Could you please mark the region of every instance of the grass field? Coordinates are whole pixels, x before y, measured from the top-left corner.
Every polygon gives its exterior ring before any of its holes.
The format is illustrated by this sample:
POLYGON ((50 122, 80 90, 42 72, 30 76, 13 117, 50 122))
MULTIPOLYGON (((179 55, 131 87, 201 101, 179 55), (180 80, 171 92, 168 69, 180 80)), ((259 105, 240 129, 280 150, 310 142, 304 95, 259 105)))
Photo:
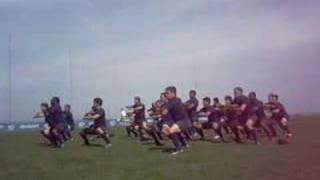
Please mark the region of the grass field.
MULTIPOLYGON (((0 180, 53 180, 57 179, 78 180, 119 180, 123 179, 138 180, 176 180, 180 179, 187 180, 193 179, 246 180, 320 180, 320 142, 319 138, 320 116, 300 116, 293 119, 291 123, 294 136, 290 145, 282 146, 267 143, 257 146, 249 144, 237 145, 233 143, 223 144, 209 142, 192 142, 191 148, 186 152, 177 156, 171 156, 162 149, 155 148, 151 143, 142 143, 135 139, 130 139, 125 136, 124 129, 114 129, 116 135, 113 139, 113 147, 107 150, 98 145, 90 147, 82 146, 79 137, 75 135, 75 139, 67 144, 64 149, 56 149, 50 148, 43 144, 43 140, 37 132, 29 133, 10 133, 0 134, 0 180)), ((166 147, 172 146, 169 141, 166 147)))

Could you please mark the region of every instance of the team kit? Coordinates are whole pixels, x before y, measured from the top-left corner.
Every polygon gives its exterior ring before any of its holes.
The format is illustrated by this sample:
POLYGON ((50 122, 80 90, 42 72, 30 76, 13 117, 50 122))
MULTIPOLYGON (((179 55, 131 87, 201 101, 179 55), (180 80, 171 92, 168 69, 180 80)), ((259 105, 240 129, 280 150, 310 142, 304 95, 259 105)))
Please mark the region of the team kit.
MULTIPOLYGON (((183 152, 190 147, 190 142, 197 140, 203 141, 207 140, 209 134, 215 142, 240 144, 247 143, 258 145, 262 143, 262 139, 266 139, 271 143, 276 142, 279 144, 288 144, 292 135, 288 125, 289 120, 289 116, 284 106, 280 101, 278 95, 272 93, 268 95, 268 102, 263 102, 258 99, 255 92, 249 92, 247 95, 240 86, 233 89, 233 96, 225 96, 222 103, 219 98, 204 97, 202 100, 202 106, 198 110, 199 104, 196 90, 190 90, 188 100, 184 102, 178 97, 177 88, 173 86, 169 86, 160 95, 159 99, 153 103, 150 109, 147 110, 140 97, 134 97, 134 102, 132 106, 127 106, 126 115, 132 119, 125 128, 128 138, 135 137, 142 141, 153 140, 156 146, 164 146, 164 141, 172 141, 173 147, 171 154, 176 155, 183 152), (148 112, 149 118, 145 117, 148 112)), ((62 110, 59 97, 53 97, 49 103, 43 103, 40 105, 41 111, 35 114, 34 118, 44 118, 47 127, 40 132, 50 143, 53 147, 62 148, 72 137, 72 132, 75 128, 75 124, 71 110, 71 106, 67 104, 62 110)), ((108 129, 106 121, 106 114, 103 108, 103 99, 94 97, 92 109, 82 117, 92 122, 90 126, 83 129, 78 133, 83 140, 84 145, 90 146, 90 141, 96 138, 103 140, 105 148, 110 148, 112 135, 108 129)))

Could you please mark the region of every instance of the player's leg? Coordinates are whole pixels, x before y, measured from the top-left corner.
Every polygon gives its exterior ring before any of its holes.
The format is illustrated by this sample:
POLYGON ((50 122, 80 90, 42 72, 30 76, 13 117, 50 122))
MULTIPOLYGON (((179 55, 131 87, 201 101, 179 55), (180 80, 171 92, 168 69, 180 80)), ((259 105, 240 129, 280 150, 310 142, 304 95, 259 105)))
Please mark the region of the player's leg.
POLYGON ((150 125, 152 126, 145 126, 145 129, 148 135, 149 134, 151 136, 157 146, 162 146, 163 144, 161 143, 157 133, 157 129, 155 125, 155 124, 150 125))
POLYGON ((224 137, 222 133, 222 126, 220 122, 216 121, 212 123, 212 126, 215 133, 217 135, 215 139, 222 139, 220 140, 224 141, 224 137))
POLYGON ((175 151, 171 154, 174 155, 175 155, 182 151, 182 144, 180 139, 180 135, 181 131, 179 127, 175 122, 169 129, 169 137, 172 141, 175 147, 175 151))
POLYGON ((284 117, 282 117, 279 122, 279 125, 283 132, 287 137, 292 137, 292 134, 289 128, 288 123, 288 118, 284 117))
POLYGON ((205 139, 204 133, 202 128, 202 124, 200 122, 196 121, 194 121, 193 124, 193 126, 192 126, 195 131, 200 135, 200 139, 203 140, 205 139))
POLYGON ((106 145, 106 147, 110 147, 111 146, 111 142, 109 138, 109 136, 107 132, 105 127, 97 127, 95 130, 96 134, 101 138, 103 139, 106 145))
POLYGON ((253 118, 250 117, 246 122, 247 123, 245 125, 247 129, 249 134, 250 134, 250 137, 252 137, 255 144, 259 144, 258 139, 258 138, 255 127, 254 126, 255 123, 253 118))
POLYGON ((86 128, 82 130, 79 134, 80 136, 83 140, 85 145, 90 145, 90 144, 89 140, 87 136, 91 134, 92 134, 92 127, 88 127, 90 128, 86 128))

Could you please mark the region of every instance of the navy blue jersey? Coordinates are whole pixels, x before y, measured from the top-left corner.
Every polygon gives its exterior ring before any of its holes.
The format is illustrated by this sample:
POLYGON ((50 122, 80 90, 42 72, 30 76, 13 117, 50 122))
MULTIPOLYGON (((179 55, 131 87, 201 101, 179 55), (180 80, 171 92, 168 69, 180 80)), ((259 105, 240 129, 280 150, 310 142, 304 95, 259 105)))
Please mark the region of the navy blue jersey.
POLYGON ((51 127, 55 126, 54 125, 54 123, 51 117, 49 112, 44 112, 44 117, 45 123, 46 123, 51 127))
POLYGON ((220 120, 221 116, 220 117, 218 113, 213 106, 207 106, 209 107, 204 107, 197 113, 210 113, 210 115, 208 117, 208 121, 211 122, 220 120))
POLYGON ((94 121, 94 125, 97 126, 106 126, 106 119, 105 110, 102 108, 95 110, 95 115, 99 115, 99 118, 95 119, 94 121))
POLYGON ((67 124, 72 126, 76 123, 74 123, 73 114, 70 112, 64 112, 64 117, 67 124))
POLYGON ((266 117, 266 115, 264 111, 264 106, 263 102, 257 99, 251 99, 250 102, 250 106, 252 109, 252 113, 256 115, 258 119, 262 119, 266 117))
POLYGON ((52 123, 56 125, 59 124, 66 123, 65 121, 63 112, 61 106, 59 104, 56 104, 52 105, 49 109, 49 116, 52 121, 52 123))
POLYGON ((199 103, 198 99, 196 98, 191 98, 185 103, 186 107, 186 111, 190 119, 191 118, 192 118, 196 116, 199 103), (193 106, 189 108, 188 106, 191 105, 193 106))
POLYGON ((186 112, 184 108, 184 106, 180 98, 175 97, 175 98, 168 100, 169 101, 165 104, 165 108, 169 111, 167 112, 170 113, 172 117, 175 122, 182 120, 187 120, 189 119, 186 112))
POLYGON ((144 121, 146 119, 145 116, 145 105, 143 104, 136 104, 131 107, 133 108, 141 108, 138 110, 134 110, 135 115, 134 118, 136 121, 144 121))
POLYGON ((250 104, 249 98, 243 95, 241 96, 239 96, 234 99, 234 104, 237 104, 239 106, 246 105, 246 107, 244 111, 242 111, 240 116, 244 117, 248 117, 248 116, 252 115, 252 108, 250 104))

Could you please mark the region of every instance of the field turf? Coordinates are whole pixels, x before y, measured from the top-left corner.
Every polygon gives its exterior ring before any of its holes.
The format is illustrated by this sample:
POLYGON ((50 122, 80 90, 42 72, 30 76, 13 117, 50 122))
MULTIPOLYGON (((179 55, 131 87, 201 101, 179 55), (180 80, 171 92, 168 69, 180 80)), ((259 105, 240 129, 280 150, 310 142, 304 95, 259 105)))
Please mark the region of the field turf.
POLYGON ((100 146, 101 142, 97 140, 95 145, 89 147, 83 146, 79 137, 75 134, 74 140, 66 144, 65 149, 53 149, 44 144, 42 139, 38 132, 26 133, 0 133, 0 180, 54 180, 58 179, 65 180, 120 180, 124 179, 135 180, 189 180, 193 179, 224 180, 314 180, 320 179, 320 135, 318 129, 320 125, 320 116, 296 116, 291 122, 291 126, 294 133, 291 144, 282 146, 265 142, 258 146, 250 144, 239 145, 232 143, 222 144, 209 141, 205 142, 196 141, 192 143, 191 148, 184 153, 176 156, 170 156, 167 152, 167 147, 171 147, 171 143, 167 140, 165 148, 157 148, 149 142, 142 143, 135 139, 126 137, 123 129, 113 129, 116 135, 113 139, 113 147, 107 150, 100 146))

